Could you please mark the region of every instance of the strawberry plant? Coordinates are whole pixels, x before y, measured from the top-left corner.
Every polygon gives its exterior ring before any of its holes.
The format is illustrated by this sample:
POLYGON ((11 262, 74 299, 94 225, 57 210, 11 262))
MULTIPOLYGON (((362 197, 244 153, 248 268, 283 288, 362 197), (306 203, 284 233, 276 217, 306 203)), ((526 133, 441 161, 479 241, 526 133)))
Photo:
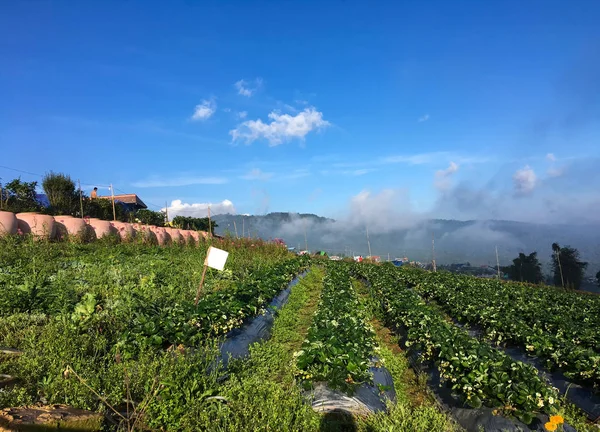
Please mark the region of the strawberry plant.
POLYGON ((566 376, 577 381, 600 387, 600 324, 597 298, 558 290, 549 287, 543 288, 514 283, 504 283, 448 273, 433 273, 404 269, 398 272, 398 277, 405 283, 412 285, 425 297, 434 300, 448 313, 460 321, 477 325, 484 329, 486 338, 499 344, 510 343, 519 345, 529 353, 545 359, 546 369, 561 369, 566 376))
POLYGON ((512 359, 494 348, 471 337, 463 330, 450 323, 434 308, 428 305, 417 293, 410 290, 399 280, 396 268, 391 266, 355 265, 356 272, 370 281, 372 293, 381 303, 388 325, 406 329, 406 346, 421 352, 422 361, 432 361, 437 366, 444 382, 470 406, 477 407, 484 405, 498 408, 507 414, 516 416, 526 423, 530 423, 536 413, 554 413, 558 407, 557 392, 539 377, 535 368, 512 359))
POLYGON ((310 388, 311 382, 326 381, 330 387, 352 393, 357 386, 372 379, 369 369, 370 361, 374 348, 374 332, 366 320, 363 307, 353 286, 347 266, 341 263, 328 263, 319 306, 301 350, 295 354, 298 371, 297 375, 305 387, 310 388))

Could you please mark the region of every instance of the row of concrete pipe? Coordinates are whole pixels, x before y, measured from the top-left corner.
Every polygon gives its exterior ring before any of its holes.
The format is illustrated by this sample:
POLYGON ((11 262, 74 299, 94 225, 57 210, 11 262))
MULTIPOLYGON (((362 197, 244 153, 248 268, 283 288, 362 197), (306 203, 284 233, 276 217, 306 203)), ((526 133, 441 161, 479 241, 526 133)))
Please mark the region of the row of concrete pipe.
POLYGON ((113 234, 118 234, 121 240, 128 241, 140 235, 151 241, 154 237, 159 245, 166 245, 174 243, 185 244, 192 239, 197 243, 208 236, 208 232, 181 229, 115 221, 107 221, 95 218, 78 218, 71 216, 52 216, 32 212, 16 213, 0 211, 0 236, 22 234, 30 234, 35 237, 50 240, 63 240, 71 236, 80 236, 93 232, 98 239, 113 234))

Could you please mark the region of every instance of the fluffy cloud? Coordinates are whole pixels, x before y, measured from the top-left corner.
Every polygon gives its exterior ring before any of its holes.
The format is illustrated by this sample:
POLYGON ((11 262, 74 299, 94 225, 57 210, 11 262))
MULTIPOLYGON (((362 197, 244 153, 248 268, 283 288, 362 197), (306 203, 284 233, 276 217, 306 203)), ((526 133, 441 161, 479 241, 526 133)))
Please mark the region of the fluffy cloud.
POLYGON ((199 218, 207 217, 209 206, 210 208, 211 215, 222 214, 235 214, 235 208, 232 202, 226 199, 219 203, 191 203, 193 204, 184 203, 180 200, 173 200, 170 205, 167 207, 169 218, 172 219, 176 216, 198 217, 199 218))
POLYGON ((211 100, 203 100, 200 105, 196 105, 195 110, 191 118, 194 121, 203 121, 209 118, 215 113, 216 109, 216 103, 211 100))
POLYGON ((458 171, 459 167, 455 162, 451 161, 449 167, 443 170, 438 170, 435 174, 435 181, 434 183, 436 188, 443 191, 448 190, 451 186, 451 179, 452 175, 458 171))
POLYGON ((247 111, 242 111, 237 113, 237 117, 240 119, 245 119, 247 116, 247 111))
POLYGON ((314 107, 307 108, 294 116, 287 114, 281 114, 274 111, 267 115, 271 121, 265 124, 261 119, 243 122, 234 129, 230 131, 233 141, 241 140, 249 144, 259 139, 263 139, 267 140, 270 146, 276 146, 295 138, 303 140, 308 133, 314 130, 319 130, 331 125, 328 121, 324 120, 322 112, 317 111, 314 107))
POLYGON ((397 228, 405 228, 413 225, 419 218, 417 214, 412 211, 412 206, 407 191, 399 189, 384 189, 375 195, 369 191, 363 191, 351 198, 348 211, 346 216, 339 219, 342 224, 335 224, 342 229, 357 229, 361 230, 368 226, 370 232, 375 233, 384 233, 397 228))
POLYGON ((426 114, 422 116, 418 119, 418 122, 423 122, 428 121, 430 117, 429 114, 426 114))
POLYGON ((253 86, 247 81, 243 79, 237 81, 234 85, 240 95, 250 97, 261 87, 262 83, 262 79, 257 77, 254 81, 253 86))
POLYGON ((513 183, 516 194, 528 194, 532 192, 535 188, 537 184, 537 177, 533 169, 527 165, 524 168, 517 170, 513 176, 513 183))
POLYGON ((259 169, 258 168, 255 168, 240 178, 247 180, 256 180, 265 181, 269 179, 273 176, 273 173, 269 173, 263 172, 259 169))

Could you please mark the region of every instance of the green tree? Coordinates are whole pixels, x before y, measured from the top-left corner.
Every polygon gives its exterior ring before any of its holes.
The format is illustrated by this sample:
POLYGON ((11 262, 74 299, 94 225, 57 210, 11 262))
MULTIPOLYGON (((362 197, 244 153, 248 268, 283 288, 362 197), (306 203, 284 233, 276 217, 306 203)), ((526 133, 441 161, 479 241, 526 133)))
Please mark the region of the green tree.
POLYGON ((75 214, 78 201, 78 194, 75 187, 75 184, 68 175, 50 172, 44 176, 42 183, 43 188, 50 204, 50 213, 57 215, 71 215, 75 214))
POLYGON ((543 281, 542 267, 537 257, 537 252, 533 252, 528 255, 519 252, 519 256, 513 260, 513 264, 503 269, 507 273, 509 278, 513 280, 532 283, 539 283, 543 281))
POLYGON ((557 286, 563 286, 570 289, 578 289, 580 286, 584 276, 588 263, 580 260, 580 255, 578 250, 569 246, 561 247, 557 242, 552 245, 553 250, 552 259, 552 263, 554 274, 553 282, 557 286))
POLYGON ((41 206, 37 200, 36 193, 37 182, 22 182, 19 177, 4 185, 2 189, 2 209, 16 213, 23 212, 41 211, 41 206))
POLYGON ((165 212, 158 212, 147 209, 141 209, 136 211, 135 218, 137 219, 143 224, 159 226, 164 226, 165 220, 165 212))
POLYGON ((210 231, 214 236, 214 229, 219 226, 207 217, 205 218, 197 218, 181 216, 176 216, 172 221, 173 224, 179 228, 184 229, 190 229, 200 231, 209 231, 209 223, 210 225, 210 231))

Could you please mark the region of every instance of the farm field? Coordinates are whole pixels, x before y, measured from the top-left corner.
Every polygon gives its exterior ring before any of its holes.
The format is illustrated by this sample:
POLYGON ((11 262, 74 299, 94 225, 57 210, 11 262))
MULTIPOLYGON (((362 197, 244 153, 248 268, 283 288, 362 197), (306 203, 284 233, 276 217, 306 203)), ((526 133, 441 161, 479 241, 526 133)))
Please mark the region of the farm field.
MULTIPOLYGON (((267 430, 308 431, 358 430, 363 431, 449 431, 462 429, 426 385, 427 376, 411 367, 411 355, 418 351, 420 362, 438 367, 444 384, 461 400, 461 407, 491 407, 496 415, 530 424, 558 413, 579 430, 595 429, 528 365, 513 361, 492 345, 509 338, 511 327, 490 327, 484 319, 485 301, 496 300, 488 308, 500 308, 524 328, 536 325, 541 336, 561 334, 578 341, 580 359, 593 359, 598 347, 594 312, 599 305, 574 294, 513 284, 500 284, 485 294, 474 277, 454 280, 445 275, 364 263, 335 262, 294 256, 280 246, 256 240, 212 239, 213 245, 231 252, 224 271, 209 270, 198 305, 193 305, 208 245, 163 247, 102 241, 89 244, 39 242, 26 238, 0 238, 0 372, 17 380, 0 389, 0 408, 61 404, 101 414, 94 430, 191 430, 242 431, 267 430), (383 387, 378 394, 386 409, 369 415, 351 416, 311 408, 310 390, 321 384, 342 396, 352 398, 373 381, 372 367, 384 367, 393 380, 394 400, 385 400, 383 387), (268 339, 253 345, 247 358, 231 360, 226 370, 217 366, 221 340, 267 310, 270 302, 299 274, 305 274, 290 290, 289 300, 277 313, 268 339), (490 331, 489 341, 474 339, 448 319, 448 314, 464 320, 458 312, 474 308, 482 313, 471 319, 490 331), (528 316, 543 302, 556 302, 555 315, 572 313, 562 319, 528 316), (470 284, 475 287, 466 298, 456 287, 470 284), (510 298, 513 309, 507 309, 503 298, 510 298), (427 303, 434 300, 445 307, 427 303)), ((573 375, 594 385, 594 367, 589 378, 584 369, 572 369, 573 375)), ((513 335, 509 339, 519 344, 524 341, 513 335)))

